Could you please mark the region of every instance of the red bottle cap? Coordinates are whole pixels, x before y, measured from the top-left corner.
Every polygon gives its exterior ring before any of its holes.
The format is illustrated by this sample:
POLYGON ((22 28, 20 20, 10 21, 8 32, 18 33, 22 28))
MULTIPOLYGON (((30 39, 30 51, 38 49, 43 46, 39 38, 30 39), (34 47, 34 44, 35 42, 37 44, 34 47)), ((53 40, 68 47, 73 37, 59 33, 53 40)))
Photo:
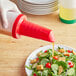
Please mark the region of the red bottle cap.
POLYGON ((20 35, 28 36, 31 37, 44 40, 46 41, 53 42, 55 41, 53 32, 52 31, 52 30, 45 28, 36 24, 32 23, 28 21, 27 20, 26 16, 22 14, 20 14, 16 19, 13 25, 12 34, 13 37, 15 38, 19 38, 20 35))

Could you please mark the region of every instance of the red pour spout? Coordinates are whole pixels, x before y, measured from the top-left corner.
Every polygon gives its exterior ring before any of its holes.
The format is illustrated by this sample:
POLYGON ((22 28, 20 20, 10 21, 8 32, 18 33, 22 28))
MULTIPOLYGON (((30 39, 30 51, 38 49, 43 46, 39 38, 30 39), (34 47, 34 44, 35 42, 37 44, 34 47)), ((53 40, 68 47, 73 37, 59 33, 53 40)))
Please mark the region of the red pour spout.
POLYGON ((18 16, 14 23, 12 33, 13 37, 17 38, 21 35, 27 36, 35 38, 40 39, 51 42, 55 42, 53 31, 51 30, 38 25, 30 22, 28 20, 27 22, 26 16, 25 16, 21 14, 21 15, 18 16))

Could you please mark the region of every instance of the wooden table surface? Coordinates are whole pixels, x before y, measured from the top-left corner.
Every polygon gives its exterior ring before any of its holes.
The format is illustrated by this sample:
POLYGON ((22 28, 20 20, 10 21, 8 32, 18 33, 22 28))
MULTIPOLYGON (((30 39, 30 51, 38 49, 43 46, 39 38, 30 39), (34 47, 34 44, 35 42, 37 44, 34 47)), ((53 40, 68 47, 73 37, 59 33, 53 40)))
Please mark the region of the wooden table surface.
MULTIPOLYGON (((0 32, 0 76, 27 76, 24 69, 24 65, 27 58, 30 54, 32 52, 36 49, 43 46, 48 45, 52 44, 51 43, 44 41, 31 38, 27 37, 20 37, 22 38, 18 39, 17 40, 12 38, 12 37, 2 34, 1 33, 3 32, 0 32)), ((53 30, 53 31, 55 35, 56 42, 54 43, 59 44, 61 44, 70 46, 74 48, 76 48, 76 24, 65 24, 61 22, 60 21, 58 15, 58 13, 56 12, 54 13, 49 15, 39 16, 30 15, 25 13, 27 16, 29 21, 33 22, 40 25, 48 28, 53 30)), ((15 2, 17 1, 13 0, 11 0, 15 2)))

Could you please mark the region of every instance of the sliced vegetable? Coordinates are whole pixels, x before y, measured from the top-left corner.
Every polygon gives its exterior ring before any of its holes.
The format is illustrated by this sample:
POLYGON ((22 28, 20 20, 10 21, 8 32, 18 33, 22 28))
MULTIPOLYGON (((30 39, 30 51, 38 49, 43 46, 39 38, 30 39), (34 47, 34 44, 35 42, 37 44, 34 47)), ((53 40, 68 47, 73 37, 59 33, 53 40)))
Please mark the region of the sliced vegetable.
POLYGON ((33 76, 37 76, 36 72, 35 74, 34 72, 33 76))
POLYGON ((39 59, 40 58, 36 58, 37 62, 39 59))
POLYGON ((49 50, 45 50, 44 53, 45 53, 49 50))
POLYGON ((32 68, 36 68, 37 67, 37 63, 34 63, 32 66, 32 68))
POLYGON ((42 76, 42 71, 38 71, 37 74, 38 76, 42 76))
POLYGON ((70 57, 72 58, 70 60, 76 64, 76 55, 74 55, 70 57))
POLYGON ((58 56, 56 56, 52 57, 56 60, 58 60, 58 56))
POLYGON ((68 74, 70 76, 75 74, 75 72, 74 68, 70 68, 67 72, 67 76, 68 74))
POLYGON ((51 63, 46 63, 46 68, 51 68, 51 63))
POLYGON ((42 53, 40 57, 44 57, 48 56, 48 53, 43 53, 43 55, 42 53))
POLYGON ((67 50, 68 53, 72 53, 72 51, 71 50, 67 50))
POLYGON ((57 75, 58 67, 58 65, 57 64, 53 64, 51 65, 52 71, 53 71, 55 75, 57 75))
POLYGON ((70 66, 71 69, 74 65, 71 61, 69 63, 68 61, 68 65, 70 66))
POLYGON ((42 73, 42 76, 48 76, 48 70, 44 70, 42 73))
POLYGON ((47 59, 42 59, 40 63, 40 65, 41 63, 44 67, 48 61, 49 63, 49 60, 47 59))
POLYGON ((26 64, 25 67, 30 70, 32 70, 32 65, 27 66, 26 64))
POLYGON ((64 52, 64 56, 70 56, 70 54, 66 52, 65 54, 64 52))

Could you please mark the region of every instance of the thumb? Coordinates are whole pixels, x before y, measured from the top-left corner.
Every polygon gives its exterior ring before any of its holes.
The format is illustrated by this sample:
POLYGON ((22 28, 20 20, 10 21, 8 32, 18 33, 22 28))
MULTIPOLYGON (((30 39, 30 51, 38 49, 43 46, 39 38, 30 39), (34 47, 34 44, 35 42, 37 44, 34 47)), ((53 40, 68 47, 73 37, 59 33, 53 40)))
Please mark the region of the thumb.
POLYGON ((21 13, 17 6, 16 5, 16 4, 11 5, 13 6, 13 10, 19 13, 20 15, 21 13))
POLYGON ((8 24, 7 15, 7 11, 5 11, 3 10, 1 14, 2 18, 2 24, 4 28, 8 28, 8 24))

